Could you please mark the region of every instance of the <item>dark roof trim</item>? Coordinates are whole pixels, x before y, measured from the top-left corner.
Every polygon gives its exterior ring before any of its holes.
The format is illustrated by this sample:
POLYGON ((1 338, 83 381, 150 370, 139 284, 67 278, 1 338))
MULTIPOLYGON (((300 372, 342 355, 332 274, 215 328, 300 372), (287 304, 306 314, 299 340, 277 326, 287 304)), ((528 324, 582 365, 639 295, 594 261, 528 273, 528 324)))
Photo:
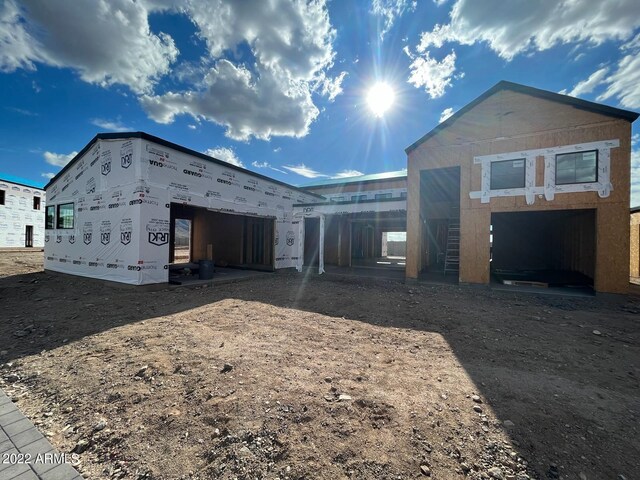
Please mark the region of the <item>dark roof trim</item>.
POLYGON ((44 191, 45 189, 44 187, 40 187, 10 180, 2 178, 0 178, 0 182, 4 182, 29 188, 41 191, 44 191))
POLYGON ((406 203, 407 199, 406 198, 396 197, 391 198, 369 199, 358 200, 354 201, 341 201, 339 202, 333 201, 314 203, 306 203, 294 204, 294 207, 303 207, 320 206, 324 206, 335 205, 336 206, 352 204, 373 203, 396 202, 405 201, 406 203))
POLYGON ((223 161, 177 144, 168 141, 158 137, 140 131, 138 132, 131 132, 99 133, 55 176, 45 185, 44 189, 46 189, 69 169, 80 158, 99 140, 114 140, 132 138, 137 138, 149 141, 180 152, 188 155, 195 156, 199 158, 222 166, 234 170, 277 184, 281 185, 294 190, 323 199, 322 195, 316 194, 286 183, 223 161))
POLYGON ((630 212, 631 214, 640 212, 640 206, 630 207, 630 212))
POLYGON ((442 130, 453 124, 459 118, 467 112, 491 96, 502 90, 509 90, 556 102, 572 106, 575 108, 621 119, 628 121, 632 123, 640 116, 638 113, 609 106, 557 93, 507 81, 501 81, 465 106, 404 150, 407 154, 412 151, 442 130))

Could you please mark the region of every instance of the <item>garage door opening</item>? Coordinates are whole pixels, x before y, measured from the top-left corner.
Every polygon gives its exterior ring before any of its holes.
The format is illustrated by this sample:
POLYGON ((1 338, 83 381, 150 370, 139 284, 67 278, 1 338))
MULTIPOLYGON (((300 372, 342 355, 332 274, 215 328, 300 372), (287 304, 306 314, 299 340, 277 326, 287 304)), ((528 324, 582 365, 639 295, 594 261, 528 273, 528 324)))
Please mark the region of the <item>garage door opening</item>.
POLYGON ((578 288, 593 287, 595 274, 596 238, 595 210, 565 210, 561 211, 493 213, 491 219, 490 263, 493 281, 509 285, 528 285, 536 287, 563 287, 578 288))
POLYGON ((205 208, 174 204, 171 205, 170 267, 171 273, 179 272, 196 273, 199 260, 213 260, 216 267, 270 271, 274 271, 274 227, 275 219, 270 217, 258 217, 213 211, 205 208))

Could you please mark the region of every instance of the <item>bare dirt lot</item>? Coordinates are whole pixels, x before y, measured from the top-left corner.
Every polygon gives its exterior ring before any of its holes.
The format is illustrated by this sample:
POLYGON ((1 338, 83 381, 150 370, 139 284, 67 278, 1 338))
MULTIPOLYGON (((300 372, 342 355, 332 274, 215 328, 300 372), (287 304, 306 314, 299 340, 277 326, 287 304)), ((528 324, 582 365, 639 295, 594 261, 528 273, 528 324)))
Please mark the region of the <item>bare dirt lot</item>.
POLYGON ((81 471, 87 478, 166 479, 322 479, 486 478, 640 479, 640 322, 640 298, 632 296, 615 300, 501 293, 479 288, 421 285, 288 274, 274 274, 239 283, 203 288, 168 288, 152 291, 42 272, 42 253, 0 253, 0 385, 62 452, 81 452, 81 471))

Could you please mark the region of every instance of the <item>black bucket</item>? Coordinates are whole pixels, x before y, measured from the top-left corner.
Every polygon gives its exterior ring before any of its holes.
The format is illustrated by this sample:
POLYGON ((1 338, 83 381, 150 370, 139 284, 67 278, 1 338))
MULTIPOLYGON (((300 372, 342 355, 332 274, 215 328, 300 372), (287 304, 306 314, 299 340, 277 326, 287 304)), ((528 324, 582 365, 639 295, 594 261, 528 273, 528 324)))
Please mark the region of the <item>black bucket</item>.
POLYGON ((214 262, 211 260, 199 260, 199 278, 205 280, 212 279, 215 270, 214 266, 214 262))

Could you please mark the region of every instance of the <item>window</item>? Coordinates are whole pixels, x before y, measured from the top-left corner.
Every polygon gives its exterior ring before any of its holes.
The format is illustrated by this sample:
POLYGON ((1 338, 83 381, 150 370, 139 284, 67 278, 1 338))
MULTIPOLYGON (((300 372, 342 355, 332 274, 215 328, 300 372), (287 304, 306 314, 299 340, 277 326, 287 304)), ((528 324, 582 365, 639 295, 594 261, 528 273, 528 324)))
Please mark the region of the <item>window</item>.
POLYGON ((5 205, 5 190, 0 190, 0 205, 5 205))
POLYGON ((407 197, 407 193, 408 192, 404 191, 400 193, 400 198, 402 199, 406 199, 407 197))
POLYGON ((75 204, 71 203, 64 204, 58 205, 57 210, 57 229, 72 229, 74 226, 74 205, 75 204))
POLYGON ((493 162, 491 163, 490 186, 490 190, 496 190, 516 188, 523 188, 525 185, 525 159, 523 158, 510 160, 493 162))
POLYGON ((580 152, 556 155, 556 185, 583 183, 592 183, 597 182, 598 151, 594 151, 580 152))
POLYGON ((38 210, 40 210, 41 206, 41 201, 40 197, 34 197, 33 200, 33 209, 38 210))
POLYGON ((342 196, 337 196, 339 197, 334 197, 330 200, 336 202, 340 202, 344 201, 344 197, 342 196))
POLYGON ((351 196, 351 201, 353 202, 357 202, 361 200, 365 200, 367 199, 367 195, 365 194, 361 195, 355 195, 351 196))
POLYGON ((375 199, 387 199, 392 198, 392 194, 390 193, 378 193, 380 194, 375 194, 375 199))
POLYGON ((48 229, 55 229, 55 206, 47 206, 46 209, 46 223, 45 228, 48 229))

